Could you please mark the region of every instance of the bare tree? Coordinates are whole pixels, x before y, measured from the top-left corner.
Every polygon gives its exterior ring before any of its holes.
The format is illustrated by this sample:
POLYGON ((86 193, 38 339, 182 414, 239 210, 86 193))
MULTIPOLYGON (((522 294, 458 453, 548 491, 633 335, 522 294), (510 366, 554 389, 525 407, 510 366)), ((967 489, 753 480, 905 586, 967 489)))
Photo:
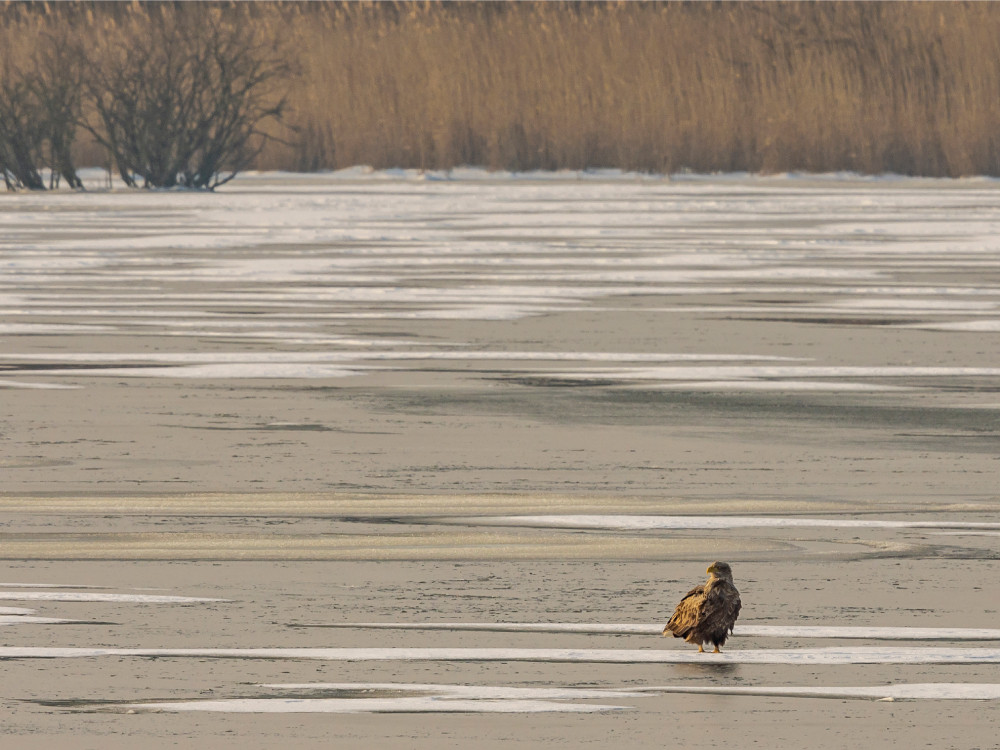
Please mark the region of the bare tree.
POLYGON ((45 183, 39 171, 44 137, 39 127, 40 109, 29 82, 12 66, 4 65, 0 72, 0 168, 6 188, 10 190, 20 189, 45 190, 45 183))
POLYGON ((177 186, 210 190, 226 182, 250 164, 270 136, 263 130, 264 123, 281 121, 286 99, 276 86, 291 73, 280 50, 266 40, 259 26, 250 22, 245 11, 238 8, 166 4, 130 14, 95 56, 86 87, 97 113, 96 123, 84 125, 108 151, 127 185, 166 188, 177 186))
POLYGON ((66 47, 45 44, 36 48, 33 55, 23 64, 16 64, 8 53, 0 61, 0 168, 7 188, 42 190, 46 186, 41 170, 48 167, 50 174, 50 188, 63 178, 71 188, 83 187, 72 163, 71 149, 80 116, 81 99, 79 80, 80 66, 72 60, 66 47))

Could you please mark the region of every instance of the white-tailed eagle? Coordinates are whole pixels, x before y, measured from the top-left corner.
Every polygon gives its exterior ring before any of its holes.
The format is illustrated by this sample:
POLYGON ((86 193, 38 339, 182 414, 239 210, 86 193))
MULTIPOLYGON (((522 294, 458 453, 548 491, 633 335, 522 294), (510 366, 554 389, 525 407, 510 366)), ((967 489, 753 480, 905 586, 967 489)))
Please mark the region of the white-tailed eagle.
POLYGON ((694 588, 682 599, 663 630, 663 636, 670 634, 692 644, 698 644, 699 652, 704 652, 703 644, 711 642, 715 647, 714 652, 718 653, 732 631, 741 609, 740 595, 733 583, 731 566, 724 562, 714 562, 707 570, 710 576, 707 582, 694 588))

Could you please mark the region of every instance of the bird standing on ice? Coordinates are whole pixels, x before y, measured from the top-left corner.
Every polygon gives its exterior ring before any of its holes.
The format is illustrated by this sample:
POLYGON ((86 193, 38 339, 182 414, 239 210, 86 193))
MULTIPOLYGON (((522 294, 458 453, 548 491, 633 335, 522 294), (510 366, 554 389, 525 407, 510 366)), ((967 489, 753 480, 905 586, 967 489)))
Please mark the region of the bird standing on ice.
POLYGON ((734 585, 730 564, 723 562, 714 562, 707 570, 710 576, 707 582, 692 589, 680 602, 663 630, 663 636, 670 634, 692 644, 698 644, 699 652, 704 652, 703 644, 710 642, 715 646, 714 652, 718 653, 732 631, 741 609, 739 592, 734 585))

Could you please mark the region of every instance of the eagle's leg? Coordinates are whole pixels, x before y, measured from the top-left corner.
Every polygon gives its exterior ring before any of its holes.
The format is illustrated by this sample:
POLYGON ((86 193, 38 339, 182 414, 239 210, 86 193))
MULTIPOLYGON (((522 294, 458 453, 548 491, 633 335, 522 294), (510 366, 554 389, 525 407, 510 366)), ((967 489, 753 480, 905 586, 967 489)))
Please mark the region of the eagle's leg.
POLYGON ((717 645, 716 645, 714 650, 713 653, 721 653, 720 647, 717 645))
POLYGON ((702 644, 699 643, 699 653, 704 653, 704 649, 702 644))

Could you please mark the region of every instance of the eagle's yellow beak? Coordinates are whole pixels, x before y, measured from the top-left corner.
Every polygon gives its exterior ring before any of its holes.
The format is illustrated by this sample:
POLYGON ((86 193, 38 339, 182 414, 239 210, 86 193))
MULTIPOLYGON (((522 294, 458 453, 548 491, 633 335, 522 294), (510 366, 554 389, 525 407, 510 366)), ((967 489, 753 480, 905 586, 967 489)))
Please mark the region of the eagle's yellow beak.
POLYGON ((710 573, 715 573, 716 571, 714 564, 713 565, 708 568, 707 568, 706 572, 712 574, 710 573))

